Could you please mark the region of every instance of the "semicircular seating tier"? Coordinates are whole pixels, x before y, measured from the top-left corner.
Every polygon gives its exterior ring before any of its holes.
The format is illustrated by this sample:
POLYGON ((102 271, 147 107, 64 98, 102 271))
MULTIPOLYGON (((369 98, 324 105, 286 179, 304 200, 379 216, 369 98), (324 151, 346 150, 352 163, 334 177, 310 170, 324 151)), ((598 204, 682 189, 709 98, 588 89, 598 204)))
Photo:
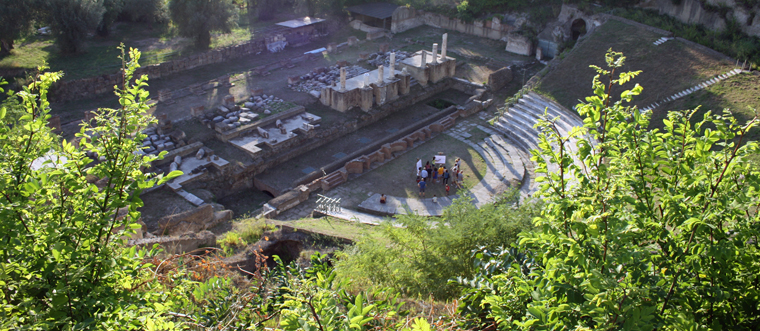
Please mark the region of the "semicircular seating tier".
MULTIPOLYGON (((561 135, 568 136, 573 127, 583 127, 583 121, 578 115, 548 98, 534 92, 528 92, 518 102, 508 108, 506 112, 495 121, 493 127, 500 132, 514 145, 521 149, 523 153, 523 161, 531 171, 531 177, 535 178, 534 164, 530 159, 530 151, 538 148, 540 131, 534 126, 542 119, 553 120, 561 135)), ((576 159, 574 154, 577 150, 577 139, 571 139, 567 145, 576 164, 581 165, 580 161, 576 159)), ((547 162, 549 172, 558 172, 558 165, 547 162)), ((531 181, 528 191, 532 192, 537 189, 535 181, 531 181)), ((558 146, 552 146, 553 150, 558 151, 558 146)))

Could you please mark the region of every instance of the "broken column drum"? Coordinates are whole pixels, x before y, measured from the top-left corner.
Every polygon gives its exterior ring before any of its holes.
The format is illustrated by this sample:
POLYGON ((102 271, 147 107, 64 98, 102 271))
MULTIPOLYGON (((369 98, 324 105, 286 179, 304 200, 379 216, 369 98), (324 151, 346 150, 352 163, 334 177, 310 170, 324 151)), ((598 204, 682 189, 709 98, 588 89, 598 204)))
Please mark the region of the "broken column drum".
POLYGON ((438 61, 437 62, 438 53, 437 55, 438 44, 436 43, 433 44, 432 53, 432 63, 437 63, 438 61))
POLYGON ((370 84, 369 73, 365 73, 364 76, 364 80, 363 84, 366 89, 367 86, 368 88, 370 84))
POLYGON ((377 82, 378 84, 382 84, 384 81, 384 66, 382 65, 381 64, 378 68, 378 77, 377 82))

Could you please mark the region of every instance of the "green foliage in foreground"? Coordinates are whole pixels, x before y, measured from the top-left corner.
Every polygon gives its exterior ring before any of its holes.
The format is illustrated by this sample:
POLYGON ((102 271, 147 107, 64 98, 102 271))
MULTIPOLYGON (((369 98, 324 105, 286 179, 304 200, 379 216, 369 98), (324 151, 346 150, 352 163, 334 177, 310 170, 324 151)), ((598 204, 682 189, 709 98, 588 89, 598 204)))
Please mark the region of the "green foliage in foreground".
MULTIPOLYGON (((75 143, 62 141, 47 128, 48 113, 47 90, 63 74, 59 73, 41 73, 23 91, 10 94, 0 107, 0 235, 0 301, 0 330, 82 330, 156 330, 175 329, 264 330, 266 326, 286 330, 382 330, 402 328, 399 296, 389 290, 347 293, 345 281, 338 281, 325 256, 313 255, 309 269, 285 264, 274 256, 275 268, 267 269, 264 257, 254 252, 256 268, 245 277, 217 257, 207 254, 196 256, 185 254, 158 257, 157 252, 125 246, 125 239, 139 224, 140 191, 180 174, 174 172, 163 178, 141 172, 157 157, 139 153, 145 135, 140 132, 155 119, 146 115, 147 105, 146 76, 133 77, 141 53, 131 49, 129 59, 122 54, 126 84, 116 90, 121 109, 99 109, 93 123, 84 123, 75 143)), ((428 324, 417 321, 418 328, 428 324)))
POLYGON ((539 214, 541 203, 530 203, 515 207, 514 203, 517 199, 519 191, 514 190, 507 194, 501 202, 480 207, 476 207, 469 198, 458 198, 444 213, 442 217, 435 219, 414 215, 401 215, 396 221, 405 227, 396 227, 391 223, 382 224, 382 238, 366 237, 359 241, 355 247, 339 260, 336 267, 343 278, 353 279, 357 284, 385 286, 400 289, 407 295, 425 297, 432 295, 438 299, 446 299, 457 295, 458 291, 454 285, 447 285, 449 280, 458 277, 471 277, 477 271, 472 262, 472 251, 481 247, 495 248, 512 244, 520 231, 532 229, 531 219, 539 214))
POLYGON ((47 128, 49 105, 46 99, 48 87, 61 77, 62 73, 46 73, 38 75, 33 83, 14 95, 0 110, 0 119, 6 119, 0 128, 0 232, 3 236, 0 240, 0 284, 3 306, 0 312, 1 328, 16 328, 23 326, 52 330, 66 325, 79 328, 93 327, 104 328, 132 325, 138 313, 147 308, 141 296, 132 292, 132 278, 139 278, 142 269, 140 259, 146 253, 123 248, 122 235, 129 235, 133 228, 139 228, 137 208, 141 206, 139 195, 142 190, 156 184, 161 178, 145 174, 139 169, 150 164, 156 157, 136 154, 145 135, 139 132, 151 122, 152 117, 145 116, 147 109, 146 76, 133 80, 132 74, 138 66, 139 52, 132 51, 130 60, 123 56, 125 81, 134 81, 115 90, 121 105, 120 109, 101 109, 97 112, 94 125, 84 124, 78 134, 76 145, 60 139, 47 128), (105 158, 96 163, 85 155, 85 150, 105 158), (106 186, 100 187, 91 179, 106 179, 106 186), (136 305, 131 311, 120 311, 116 307, 136 305))
POLYGON ((543 156, 560 166, 561 171, 544 176, 541 191, 547 205, 535 222, 538 231, 521 234, 517 251, 479 252, 480 265, 491 265, 471 281, 462 281, 467 287, 463 311, 483 318, 482 323, 496 323, 503 329, 616 329, 639 330, 666 329, 680 330, 715 329, 757 330, 760 326, 760 249, 758 245, 760 174, 747 162, 747 157, 760 151, 757 143, 742 140, 747 131, 757 124, 757 118, 741 125, 728 113, 721 115, 707 114, 695 124, 690 121, 694 111, 670 112, 664 130, 648 130, 650 117, 627 105, 641 90, 640 86, 619 93, 620 99, 614 102, 611 88, 629 82, 638 72, 615 73, 625 63, 622 54, 609 51, 606 58, 609 69, 595 68, 599 73, 594 80, 594 95, 578 106, 579 113, 585 116, 584 127, 569 134, 578 139, 576 158, 582 161, 582 166, 572 161, 568 138, 560 136, 551 121, 542 122, 541 151, 534 151, 534 159, 545 173, 547 168, 543 156), (609 79, 609 86, 599 78, 609 79))

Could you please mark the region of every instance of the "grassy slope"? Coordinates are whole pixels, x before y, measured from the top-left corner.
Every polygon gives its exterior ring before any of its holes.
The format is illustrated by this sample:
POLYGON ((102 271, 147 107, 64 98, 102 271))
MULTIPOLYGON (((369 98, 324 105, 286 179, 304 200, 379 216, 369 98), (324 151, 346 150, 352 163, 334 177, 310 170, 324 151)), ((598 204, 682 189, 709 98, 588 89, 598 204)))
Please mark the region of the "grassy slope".
MULTIPOLYGON (((642 72, 632 83, 628 83, 627 88, 632 88, 637 82, 644 87, 643 93, 635 99, 635 104, 642 107, 681 91, 718 74, 723 73, 733 68, 732 63, 718 59, 680 42, 670 41, 658 46, 651 44, 662 36, 643 29, 617 21, 611 20, 602 26, 586 40, 582 42, 563 61, 557 68, 546 76, 538 88, 539 92, 554 99, 570 109, 587 96, 592 94, 592 80, 596 73, 589 65, 603 66, 605 52, 609 49, 624 53, 628 60, 622 70, 631 71, 641 70, 642 72)), ((619 93, 622 89, 618 86, 615 90, 619 93)))
MULTIPOLYGON (((754 72, 751 74, 743 74, 730 78, 689 95, 683 98, 667 103, 661 105, 660 109, 653 114, 653 124, 660 123, 666 114, 663 110, 680 110, 693 109, 700 105, 701 107, 696 117, 701 120, 701 114, 710 110, 714 113, 720 113, 727 108, 735 115, 740 122, 744 122, 752 119, 756 114, 749 108, 751 107, 760 111, 760 74, 754 72)), ((760 130, 756 128, 750 131, 748 138, 757 141, 760 137, 760 130)))

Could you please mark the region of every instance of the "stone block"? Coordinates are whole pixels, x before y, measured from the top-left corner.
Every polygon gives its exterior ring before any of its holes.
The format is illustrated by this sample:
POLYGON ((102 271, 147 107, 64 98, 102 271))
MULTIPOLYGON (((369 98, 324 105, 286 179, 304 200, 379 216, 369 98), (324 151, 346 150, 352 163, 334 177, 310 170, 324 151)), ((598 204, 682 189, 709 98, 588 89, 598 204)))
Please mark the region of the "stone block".
POLYGON ((205 111, 205 106, 201 105, 202 106, 191 107, 191 116, 194 117, 200 117, 204 115, 205 111))
POLYGON ((492 91, 496 91, 502 88, 512 81, 513 77, 513 73, 510 67, 506 67, 498 70, 490 74, 488 78, 487 84, 492 91))
POLYGON ((158 222, 159 227, 164 235, 179 235, 187 233, 195 233, 206 229, 206 224, 214 219, 214 215, 213 206, 206 204, 191 210, 177 214, 162 217, 158 222))
POLYGON ((348 173, 359 174, 363 172, 364 168, 364 163, 362 160, 358 159, 354 159, 346 163, 345 168, 346 169, 348 173))
POLYGON ((235 103, 235 97, 232 95, 226 95, 223 99, 223 104, 224 102, 225 106, 233 106, 235 103))

